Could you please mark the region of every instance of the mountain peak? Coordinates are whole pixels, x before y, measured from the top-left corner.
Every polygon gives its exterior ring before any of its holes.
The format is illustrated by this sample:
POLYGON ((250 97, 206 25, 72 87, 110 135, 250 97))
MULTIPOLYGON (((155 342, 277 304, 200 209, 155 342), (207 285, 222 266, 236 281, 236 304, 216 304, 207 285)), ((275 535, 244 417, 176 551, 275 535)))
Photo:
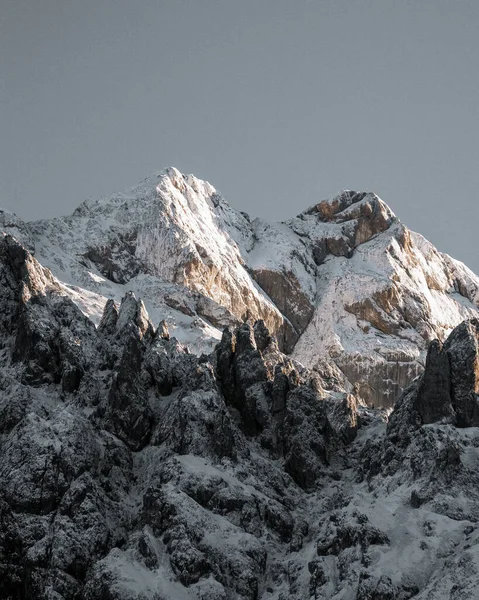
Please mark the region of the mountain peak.
POLYGON ((171 186, 182 194, 190 197, 194 194, 198 195, 204 200, 208 200, 217 193, 215 189, 209 182, 202 180, 191 174, 183 174, 175 167, 168 167, 157 175, 157 180, 156 189, 159 194, 166 192, 171 192, 171 186))
MULTIPOLYGON (((27 224, 39 259, 62 281, 81 290, 71 294, 99 323, 107 297, 119 302, 127 290, 142 298, 155 323, 167 319, 173 336, 197 349, 203 344, 210 348, 225 326, 262 318, 282 349, 308 367, 316 367, 321 353, 332 359, 352 384, 359 384, 364 401, 388 407, 397 393, 423 368, 427 343, 434 337, 442 339, 463 320, 477 315, 478 278, 403 226, 390 208, 375 193, 347 190, 317 204, 284 224, 251 219, 227 204, 209 183, 172 167, 156 173, 129 190, 98 200, 88 200, 69 217, 27 224)), ((4 228, 12 229, 8 218, 4 228)))
POLYGON ((312 215, 316 215, 321 221, 330 222, 340 222, 357 218, 360 216, 367 216, 373 213, 382 213, 388 219, 394 219, 395 215, 388 205, 374 193, 370 192, 362 192, 351 190, 344 190, 332 198, 324 200, 306 210, 301 214, 312 215))
POLYGON ((479 478, 479 368, 479 278, 400 223, 388 206, 375 194, 347 190, 282 224, 253 219, 229 206, 210 184, 171 167, 144 180, 134 188, 99 200, 89 200, 70 216, 25 224, 9 213, 0 213, 0 527, 0 597, 67 600, 136 599, 297 600, 305 598, 472 598, 477 589, 479 478), (29 240, 36 248, 35 258, 15 238, 29 240))

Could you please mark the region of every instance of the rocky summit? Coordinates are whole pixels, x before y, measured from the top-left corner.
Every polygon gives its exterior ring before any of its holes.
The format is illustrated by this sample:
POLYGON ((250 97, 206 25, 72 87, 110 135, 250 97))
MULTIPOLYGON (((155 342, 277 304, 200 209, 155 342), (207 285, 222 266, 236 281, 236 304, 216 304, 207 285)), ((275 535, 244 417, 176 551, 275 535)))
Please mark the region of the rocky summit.
POLYGON ((286 223, 269 224, 232 209, 210 184, 170 168, 126 192, 105 199, 85 201, 71 216, 29 224, 1 211, 0 274, 0 598, 12 600, 475 600, 479 587, 479 279, 462 264, 441 253, 419 235, 408 230, 376 195, 349 191, 317 204, 286 223))
POLYGON ((70 216, 25 224, 14 215, 0 211, 0 228, 20 241, 58 279, 66 293, 96 325, 100 320, 108 298, 119 304, 128 291, 141 298, 155 324, 165 318, 174 336, 196 354, 209 353, 221 338, 223 327, 235 328, 245 321, 263 320, 277 340, 279 349, 321 375, 325 361, 339 369, 347 380, 349 392, 355 391, 369 406, 391 408, 398 394, 424 369, 428 345, 437 338, 442 343, 460 322, 476 317, 479 303, 479 278, 459 262, 439 252, 421 236, 409 230, 380 198, 372 193, 345 191, 333 199, 320 202, 284 223, 266 222, 233 209, 211 184, 171 168, 149 177, 132 189, 106 198, 85 200, 70 216))

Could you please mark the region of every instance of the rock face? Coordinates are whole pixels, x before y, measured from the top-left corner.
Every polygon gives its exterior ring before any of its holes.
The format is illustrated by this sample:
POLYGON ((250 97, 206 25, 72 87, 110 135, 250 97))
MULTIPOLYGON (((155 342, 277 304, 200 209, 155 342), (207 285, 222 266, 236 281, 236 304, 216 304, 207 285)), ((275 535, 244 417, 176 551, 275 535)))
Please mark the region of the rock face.
POLYGON ((416 407, 421 419, 422 423, 427 424, 454 418, 454 411, 452 406, 451 389, 451 376, 450 359, 447 352, 443 348, 439 341, 435 340, 430 345, 427 356, 425 370, 420 383, 417 393, 416 407))
POLYGON ((408 406, 408 411, 416 415, 416 422, 423 424, 442 422, 452 422, 458 427, 479 427, 479 320, 473 319, 463 323, 454 330, 443 346, 436 339, 429 347, 425 370, 416 386, 411 386, 398 402, 408 406))
POLYGON ((397 395, 424 369, 428 344, 436 338, 442 342, 462 320, 477 317, 479 279, 463 265, 438 251, 419 235, 408 230, 381 199, 371 193, 346 191, 329 200, 324 200, 284 223, 268 223, 232 209, 210 184, 172 168, 147 179, 133 189, 106 198, 84 202, 71 216, 26 224, 12 214, 0 212, 2 229, 19 239, 58 279, 63 291, 98 325, 108 298, 118 304, 128 291, 142 298, 155 324, 166 317, 173 336, 197 354, 210 353, 221 338, 223 327, 234 328, 247 321, 263 320, 277 340, 279 348, 310 369, 320 371, 324 360, 334 363, 346 379, 349 392, 354 389, 371 406, 391 408, 397 395))
POLYGON ((11 236, 0 239, 0 597, 12 600, 166 600, 175 599, 302 600, 306 598, 364 600, 473 598, 479 584, 479 537, 475 528, 479 518, 479 440, 477 417, 477 374, 479 322, 473 319, 458 326, 444 343, 430 344, 424 373, 404 390, 387 424, 384 410, 370 410, 346 390, 348 384, 327 357, 314 372, 280 351, 277 339, 262 320, 226 329, 213 352, 197 357, 170 334, 167 322, 154 327, 142 301, 129 292, 119 305, 107 300, 98 328, 73 303, 60 282, 11 236))
MULTIPOLYGON (((263 321, 226 331, 214 354, 197 358, 169 334, 165 321, 155 330, 142 302, 129 292, 118 307, 109 300, 97 329, 64 293, 61 284, 9 235, 0 239, 1 304, 1 374, 2 400, 0 404, 0 596, 13 599, 42 598, 124 598, 219 597, 257 598, 265 576, 268 553, 289 544, 295 531, 294 498, 314 485, 328 465, 328 452, 340 452, 347 442, 327 416, 335 413, 314 390, 317 376, 302 369, 301 376, 279 348, 263 321), (310 409, 321 415, 315 425, 310 425, 311 440, 301 443, 310 409), (303 394, 311 408, 297 399, 303 394)), ((350 414, 351 427, 356 430, 355 411, 350 414)))
POLYGON ((479 426, 479 405, 478 401, 479 387, 479 322, 476 318, 468 322, 465 322, 455 329, 445 344, 445 349, 450 361, 452 406, 455 413, 457 425, 462 427, 479 426))

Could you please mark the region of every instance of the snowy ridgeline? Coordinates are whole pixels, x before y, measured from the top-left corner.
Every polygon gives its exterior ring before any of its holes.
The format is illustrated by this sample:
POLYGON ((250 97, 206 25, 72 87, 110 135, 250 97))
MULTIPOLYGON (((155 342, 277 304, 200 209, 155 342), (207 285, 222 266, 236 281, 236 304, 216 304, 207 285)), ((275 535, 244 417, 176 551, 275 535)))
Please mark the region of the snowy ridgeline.
POLYGON ((435 338, 443 341, 456 325, 477 314, 479 280, 466 266, 439 252, 420 235, 410 232, 375 194, 344 192, 331 200, 323 201, 284 223, 270 224, 232 209, 210 184, 172 168, 147 179, 133 189, 100 200, 87 200, 71 216, 25 224, 13 215, 2 213, 3 229, 24 243, 57 278, 64 291, 97 325, 107 298, 118 302, 129 290, 142 299, 154 323, 165 319, 173 335, 197 354, 212 351, 224 327, 262 319, 277 338, 280 347, 308 368, 321 372, 324 360, 333 361, 368 405, 391 407, 398 394, 423 370, 427 346, 435 338))

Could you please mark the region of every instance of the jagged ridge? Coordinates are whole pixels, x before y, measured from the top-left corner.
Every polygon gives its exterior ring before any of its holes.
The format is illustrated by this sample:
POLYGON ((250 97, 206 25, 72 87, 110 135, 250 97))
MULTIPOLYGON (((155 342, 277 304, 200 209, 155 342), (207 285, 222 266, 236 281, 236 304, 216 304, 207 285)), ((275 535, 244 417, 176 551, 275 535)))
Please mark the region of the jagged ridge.
POLYGON ((166 317, 175 336, 196 352, 210 351, 220 338, 222 328, 261 318, 276 336, 280 348, 324 377, 324 360, 332 360, 363 399, 371 405, 391 407, 395 397, 424 368, 427 345, 435 337, 443 341, 458 323, 477 315, 478 278, 463 265, 440 253, 419 235, 409 231, 377 195, 349 191, 315 205, 290 221, 274 225, 233 210, 210 184, 171 168, 146 180, 132 190, 101 200, 87 200, 71 216, 26 225, 10 215, 3 215, 4 228, 25 241, 62 282, 66 293, 98 324, 107 297, 119 301, 128 290, 142 297, 149 312, 158 321, 166 317))
POLYGON ((477 425, 479 374, 479 324, 473 320, 456 328, 444 346, 432 344, 424 374, 404 391, 386 427, 384 412, 367 410, 342 388, 332 369, 324 379, 279 351, 277 342, 262 322, 225 331, 213 354, 196 357, 171 336, 164 321, 155 329, 141 301, 127 293, 119 307, 107 301, 98 329, 83 315, 52 275, 8 235, 0 241, 1 368, 0 435, 0 596, 13 599, 158 600, 180 598, 301 600, 306 597, 361 600, 473 598, 479 582, 478 490, 479 440, 477 425))

